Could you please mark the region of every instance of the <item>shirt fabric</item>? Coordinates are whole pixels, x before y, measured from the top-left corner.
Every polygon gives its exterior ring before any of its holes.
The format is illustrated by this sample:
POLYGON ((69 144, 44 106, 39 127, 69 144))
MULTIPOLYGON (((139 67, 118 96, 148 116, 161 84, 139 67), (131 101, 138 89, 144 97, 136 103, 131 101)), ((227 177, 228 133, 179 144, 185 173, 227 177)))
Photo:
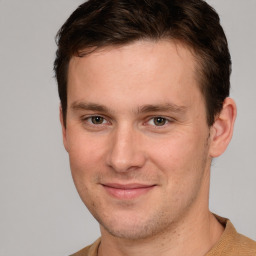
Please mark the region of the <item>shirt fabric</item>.
MULTIPOLYGON (((250 239, 245 236, 238 233, 237 232, 233 225, 229 220, 215 215, 218 220, 225 228, 225 229, 219 240, 213 247, 205 256, 256 256, 256 242, 250 239)), ((100 244, 100 238, 91 245, 86 247, 78 252, 70 256, 97 256, 98 248, 100 244)))

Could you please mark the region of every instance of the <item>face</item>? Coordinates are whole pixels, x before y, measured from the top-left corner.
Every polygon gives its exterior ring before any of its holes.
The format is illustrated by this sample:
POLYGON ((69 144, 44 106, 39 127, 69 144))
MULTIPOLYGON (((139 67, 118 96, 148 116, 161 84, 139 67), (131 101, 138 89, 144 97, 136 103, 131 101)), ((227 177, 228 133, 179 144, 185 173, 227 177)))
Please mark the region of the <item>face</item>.
POLYGON ((205 106, 196 78, 196 65, 193 56, 189 50, 180 44, 168 41, 151 42, 147 41, 140 41, 126 46, 104 48, 82 58, 73 57, 70 62, 68 77, 68 100, 66 128, 63 128, 64 145, 69 154, 72 174, 75 184, 81 198, 90 211, 99 222, 103 233, 107 233, 117 237, 132 239, 145 238, 167 230, 177 223, 183 221, 186 217, 198 214, 207 208, 209 183, 208 179, 210 162, 209 151, 210 145, 205 106))

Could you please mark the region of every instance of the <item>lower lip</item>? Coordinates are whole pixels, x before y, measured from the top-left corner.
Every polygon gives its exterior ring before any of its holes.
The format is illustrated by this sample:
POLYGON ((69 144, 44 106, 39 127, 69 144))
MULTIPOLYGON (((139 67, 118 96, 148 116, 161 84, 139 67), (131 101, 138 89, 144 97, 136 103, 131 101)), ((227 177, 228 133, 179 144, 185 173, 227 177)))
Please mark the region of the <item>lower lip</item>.
POLYGON ((103 186, 108 193, 109 194, 114 197, 121 200, 129 200, 137 198, 147 193, 155 187, 153 186, 146 187, 127 189, 123 189, 106 186, 103 186))

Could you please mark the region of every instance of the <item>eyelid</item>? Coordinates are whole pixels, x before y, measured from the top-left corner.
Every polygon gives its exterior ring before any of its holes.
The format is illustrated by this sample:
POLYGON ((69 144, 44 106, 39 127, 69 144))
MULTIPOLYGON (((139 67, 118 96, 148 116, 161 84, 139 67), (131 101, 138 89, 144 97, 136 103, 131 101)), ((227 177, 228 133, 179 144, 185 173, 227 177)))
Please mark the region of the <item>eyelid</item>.
POLYGON ((84 122, 82 123, 87 122, 88 125, 95 126, 101 126, 110 124, 112 123, 108 120, 110 119, 101 114, 87 114, 89 115, 85 115, 81 116, 81 121, 84 122), (94 123, 87 121, 91 118, 93 118, 94 117, 100 117, 104 119, 103 123, 101 124, 92 124, 94 123))
MULTIPOLYGON (((85 123, 85 125, 93 126, 94 127, 98 126, 98 127, 102 126, 111 125, 112 123, 110 120, 110 118, 105 116, 105 115, 100 114, 96 114, 92 113, 94 114, 89 114, 81 116, 80 118, 82 123, 85 123), (94 117, 100 117, 104 119, 103 123, 101 124, 94 124, 90 121, 87 121, 91 118, 93 118, 94 117)), ((167 126, 171 123, 175 121, 175 119, 170 117, 167 117, 163 115, 155 115, 153 116, 149 116, 147 117, 145 122, 143 122, 143 125, 146 125, 151 126, 157 129, 166 127, 167 126), (148 123, 151 121, 153 121, 154 118, 162 118, 166 120, 166 123, 163 125, 161 126, 160 124, 159 126, 152 124, 148 123)))
POLYGON ((163 128, 167 126, 169 124, 175 121, 175 119, 170 117, 167 117, 163 115, 154 115, 156 116, 152 116, 148 117, 145 123, 155 128, 163 128), (166 120, 166 123, 164 125, 160 126, 158 126, 153 124, 149 124, 149 123, 152 119, 152 122, 154 118, 162 118, 166 120))

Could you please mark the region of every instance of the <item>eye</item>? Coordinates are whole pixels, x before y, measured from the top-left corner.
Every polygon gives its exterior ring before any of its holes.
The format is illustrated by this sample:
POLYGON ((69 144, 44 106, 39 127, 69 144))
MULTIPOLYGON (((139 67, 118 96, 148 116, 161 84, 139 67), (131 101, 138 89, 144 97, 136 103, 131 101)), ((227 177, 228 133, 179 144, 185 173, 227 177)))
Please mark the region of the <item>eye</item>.
POLYGON ((160 117, 155 117, 149 120, 149 124, 151 125, 158 126, 164 126, 167 122, 168 124, 168 120, 166 118, 162 117, 158 116, 160 117))
POLYGON ((94 125, 98 125, 105 124, 107 121, 101 116, 92 116, 85 119, 90 123, 94 125))

